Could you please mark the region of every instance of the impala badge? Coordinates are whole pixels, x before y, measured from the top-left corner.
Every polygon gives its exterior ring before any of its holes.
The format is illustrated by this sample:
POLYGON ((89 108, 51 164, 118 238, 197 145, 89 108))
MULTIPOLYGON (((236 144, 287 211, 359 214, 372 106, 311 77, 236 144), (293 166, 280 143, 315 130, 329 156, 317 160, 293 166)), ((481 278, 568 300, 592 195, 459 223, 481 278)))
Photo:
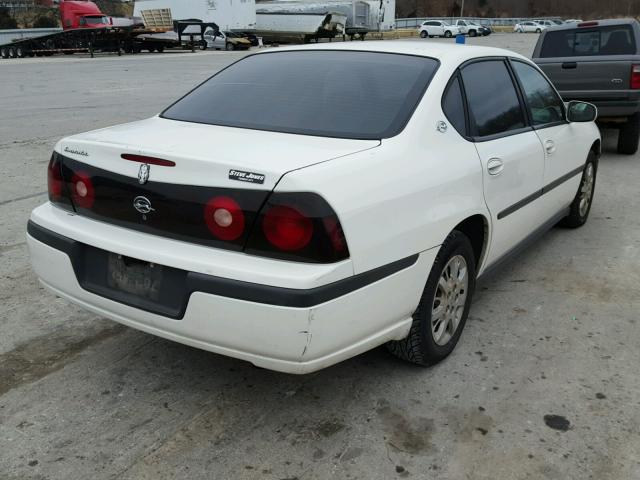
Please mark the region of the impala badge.
POLYGON ((152 208, 151 203, 149 199, 143 196, 136 196, 133 202, 134 207, 139 213, 143 214, 143 219, 145 215, 155 210, 152 208))
POLYGON ((148 164, 142 164, 140 167, 138 174, 138 181, 140 185, 142 185, 146 184, 149 178, 150 170, 150 165, 148 164))

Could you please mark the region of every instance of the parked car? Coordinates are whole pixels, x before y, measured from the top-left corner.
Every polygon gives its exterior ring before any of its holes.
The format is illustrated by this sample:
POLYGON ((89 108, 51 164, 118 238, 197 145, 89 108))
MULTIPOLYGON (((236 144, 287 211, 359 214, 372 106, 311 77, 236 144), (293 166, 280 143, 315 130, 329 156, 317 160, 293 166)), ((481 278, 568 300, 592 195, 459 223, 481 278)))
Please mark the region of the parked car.
POLYGON ((617 19, 569 24, 543 33, 539 39, 533 53, 534 60, 545 72, 555 85, 565 101, 577 100, 593 102, 599 109, 598 123, 604 127, 611 127, 619 129, 617 152, 624 154, 634 154, 638 149, 640 137, 640 24, 634 20, 617 19))
POLYGON ((491 34, 492 30, 488 27, 480 25, 475 22, 468 20, 459 19, 453 22, 453 26, 458 27, 461 34, 467 35, 471 37, 482 36, 487 36, 491 34))
POLYGON ((534 22, 537 24, 543 26, 547 28, 554 27, 558 25, 558 24, 553 21, 549 20, 538 20, 534 22))
POLYGON ((553 20, 550 21, 553 22, 554 26, 559 25, 564 25, 565 22, 561 20, 557 19, 553 20))
POLYGON ((244 50, 249 49, 252 45, 251 41, 243 35, 227 31, 224 32, 220 31, 216 33, 213 29, 208 29, 203 36, 205 44, 202 45, 203 49, 229 50, 228 51, 239 49, 237 50, 244 50))
POLYGON ((514 33, 540 33, 548 28, 544 25, 541 25, 533 21, 526 21, 519 23, 514 26, 514 33))
POLYGON ((569 19, 564 22, 568 24, 573 23, 581 23, 584 21, 580 19, 569 19))
POLYGON ((425 366, 442 360, 455 348, 467 318, 477 280, 559 221, 572 228, 586 223, 593 197, 600 147, 595 107, 577 101, 566 106, 549 81, 531 61, 509 50, 397 41, 331 44, 273 49, 247 56, 221 71, 153 118, 63 138, 55 147, 48 169, 49 201, 31 212, 27 238, 33 266, 44 287, 96 314, 158 336, 284 372, 303 373, 321 369, 385 343, 397 356, 425 366))
POLYGON ((435 20, 428 20, 423 23, 418 30, 421 38, 445 37, 450 38, 461 33, 461 31, 459 27, 448 24, 447 22, 435 20))

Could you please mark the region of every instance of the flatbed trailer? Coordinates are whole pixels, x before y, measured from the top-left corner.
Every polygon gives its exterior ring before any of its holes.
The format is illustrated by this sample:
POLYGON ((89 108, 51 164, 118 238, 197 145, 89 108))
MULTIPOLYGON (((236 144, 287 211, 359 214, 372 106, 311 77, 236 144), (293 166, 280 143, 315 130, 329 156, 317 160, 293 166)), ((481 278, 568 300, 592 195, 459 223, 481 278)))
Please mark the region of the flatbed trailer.
POLYGON ((208 27, 218 31, 218 26, 214 23, 209 23, 186 21, 173 22, 177 35, 175 40, 144 38, 139 35, 160 33, 156 30, 132 27, 116 27, 84 28, 71 29, 47 35, 17 40, 8 44, 0 45, 0 58, 21 58, 37 56, 49 56, 57 54, 89 53, 93 56, 93 52, 114 52, 119 54, 126 53, 137 53, 144 49, 153 52, 163 52, 166 48, 185 47, 194 50, 200 46, 204 40, 203 34, 208 27), (184 33, 188 28, 189 34, 184 33))

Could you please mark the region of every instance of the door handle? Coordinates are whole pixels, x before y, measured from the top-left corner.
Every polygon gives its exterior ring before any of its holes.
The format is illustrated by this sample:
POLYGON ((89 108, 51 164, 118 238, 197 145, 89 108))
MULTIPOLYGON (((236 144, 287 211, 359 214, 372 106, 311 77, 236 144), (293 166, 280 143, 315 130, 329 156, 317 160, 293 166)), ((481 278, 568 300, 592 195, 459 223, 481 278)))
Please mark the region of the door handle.
POLYGON ((556 147, 554 142, 551 140, 547 140, 545 143, 545 149, 547 154, 551 155, 556 151, 556 147))
POLYGON ((577 62, 566 62, 562 63, 562 69, 576 69, 577 67, 577 62))
POLYGON ((493 158, 489 160, 487 164, 487 168, 489 175, 496 176, 502 173, 504 166, 503 161, 497 158, 493 158))

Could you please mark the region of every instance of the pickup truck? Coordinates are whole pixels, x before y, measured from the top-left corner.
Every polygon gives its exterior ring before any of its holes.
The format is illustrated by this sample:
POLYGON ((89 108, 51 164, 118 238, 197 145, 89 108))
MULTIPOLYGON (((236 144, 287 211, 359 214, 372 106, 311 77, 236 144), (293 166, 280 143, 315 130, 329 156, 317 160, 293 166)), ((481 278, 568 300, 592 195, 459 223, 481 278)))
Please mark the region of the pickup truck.
POLYGON ((640 24, 634 19, 616 19, 584 22, 553 27, 542 32, 534 50, 533 59, 552 81, 566 102, 573 100, 590 102, 598 107, 598 124, 604 128, 615 128, 619 130, 617 149, 620 154, 634 154, 638 149, 640 138, 640 24))
POLYGON ((482 36, 487 36, 491 34, 492 30, 488 27, 480 25, 470 20, 457 19, 451 24, 458 27, 461 34, 467 35, 471 37, 482 36))

